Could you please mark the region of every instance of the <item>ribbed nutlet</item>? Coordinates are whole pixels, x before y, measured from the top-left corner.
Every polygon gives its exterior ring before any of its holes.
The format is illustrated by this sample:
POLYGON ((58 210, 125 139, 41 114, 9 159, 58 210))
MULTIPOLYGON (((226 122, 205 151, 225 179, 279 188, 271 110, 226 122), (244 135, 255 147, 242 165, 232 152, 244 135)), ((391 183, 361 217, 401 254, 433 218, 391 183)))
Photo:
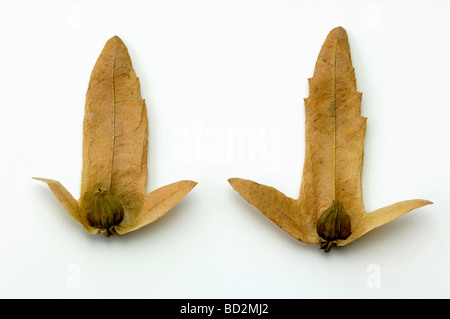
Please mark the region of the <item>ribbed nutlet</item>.
POLYGON ((112 231, 114 226, 119 225, 122 221, 124 217, 124 211, 122 206, 118 200, 107 191, 103 191, 100 189, 95 192, 87 213, 87 218, 91 226, 95 227, 99 229, 104 232, 105 236, 108 237, 114 233, 112 231))
POLYGON ((338 201, 333 201, 332 205, 322 214, 318 221, 317 226, 317 232, 320 237, 324 240, 321 244, 320 248, 325 250, 325 252, 329 252, 338 239, 344 240, 350 236, 351 232, 351 225, 350 220, 348 215, 345 211, 343 205, 338 201))

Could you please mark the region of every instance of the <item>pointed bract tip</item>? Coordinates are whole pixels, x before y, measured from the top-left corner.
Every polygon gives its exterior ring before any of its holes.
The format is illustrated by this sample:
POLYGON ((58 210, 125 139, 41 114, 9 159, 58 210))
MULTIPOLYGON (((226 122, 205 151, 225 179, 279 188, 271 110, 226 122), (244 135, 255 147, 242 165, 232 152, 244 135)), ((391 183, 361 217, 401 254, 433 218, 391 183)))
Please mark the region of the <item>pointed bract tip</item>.
POLYGON ((420 205, 417 208, 432 204, 434 204, 434 203, 428 200, 422 199, 414 199, 416 200, 411 200, 409 201, 414 201, 420 205))
POLYGON ((184 187, 189 188, 191 190, 198 185, 198 182, 190 180, 184 180, 177 182, 179 183, 183 183, 184 187))
POLYGON ((121 38, 119 36, 115 35, 112 37, 106 42, 105 47, 109 45, 113 45, 113 44, 117 45, 118 44, 125 45, 121 38))
POLYGON ((198 182, 194 181, 190 181, 191 183, 192 188, 193 188, 198 185, 198 182))
POLYGON ((334 28, 329 32, 328 37, 332 37, 334 38, 338 37, 342 35, 347 35, 347 33, 345 29, 343 27, 339 26, 334 28))
POLYGON ((121 41, 122 41, 120 37, 116 35, 114 35, 114 36, 110 38, 110 40, 121 41))

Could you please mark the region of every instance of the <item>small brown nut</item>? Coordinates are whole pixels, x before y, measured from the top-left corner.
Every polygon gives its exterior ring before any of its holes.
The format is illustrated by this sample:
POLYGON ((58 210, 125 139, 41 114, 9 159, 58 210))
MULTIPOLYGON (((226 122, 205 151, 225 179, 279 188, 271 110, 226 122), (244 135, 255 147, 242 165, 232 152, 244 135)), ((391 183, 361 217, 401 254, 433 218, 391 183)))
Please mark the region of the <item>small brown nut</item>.
POLYGON ((333 244, 339 239, 343 240, 349 237, 351 233, 351 223, 349 217, 345 211, 342 204, 338 201, 333 201, 332 205, 322 214, 318 221, 317 226, 317 232, 320 237, 325 240, 322 243, 320 248, 325 249, 325 252, 329 252, 331 249, 333 244))
POLYGON ((122 221, 124 217, 124 211, 122 206, 118 200, 107 191, 103 191, 100 189, 96 192, 95 192, 90 205, 88 209, 87 215, 87 219, 91 226, 95 227, 99 229, 104 232, 105 236, 108 237, 114 233, 112 231, 114 226, 119 225, 122 221))

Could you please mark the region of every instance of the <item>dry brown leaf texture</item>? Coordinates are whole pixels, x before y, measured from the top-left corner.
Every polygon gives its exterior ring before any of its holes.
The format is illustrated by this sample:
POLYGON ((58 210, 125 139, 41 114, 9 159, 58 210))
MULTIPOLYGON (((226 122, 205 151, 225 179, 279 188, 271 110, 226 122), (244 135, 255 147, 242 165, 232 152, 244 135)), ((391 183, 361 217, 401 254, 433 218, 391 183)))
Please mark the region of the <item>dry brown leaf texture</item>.
POLYGON ((334 243, 340 246, 346 245, 371 230, 407 213, 412 210, 431 203, 430 201, 418 199, 404 201, 367 213, 363 203, 361 178, 364 148, 364 139, 366 127, 366 118, 361 116, 360 110, 362 93, 357 91, 354 69, 352 65, 347 34, 344 28, 338 26, 328 34, 318 57, 313 77, 309 79, 309 97, 305 99, 305 158, 299 199, 292 199, 273 188, 240 178, 229 178, 230 185, 244 198, 285 231, 295 238, 309 244, 321 244, 328 252, 334 243), (325 239, 318 232, 319 219, 321 230, 325 224, 333 230, 342 227, 343 218, 350 218, 351 234, 325 239), (333 203, 339 203, 344 210, 342 219, 336 215, 320 219, 325 211, 332 207, 338 207, 333 203))
POLYGON ((188 180, 180 181, 160 188, 146 195, 147 172, 148 123, 146 105, 140 94, 140 84, 133 68, 126 46, 119 37, 115 36, 108 40, 97 61, 92 72, 86 97, 85 114, 83 126, 83 162, 80 199, 76 200, 59 182, 51 179, 35 178, 48 184, 53 193, 73 218, 81 223, 89 233, 104 233, 109 236, 113 231, 122 234, 138 229, 161 217, 179 202, 198 183, 188 180), (107 216, 109 210, 123 211, 123 218, 109 226, 106 215, 99 214, 95 216, 89 215, 95 197, 102 198, 104 205, 99 206, 107 216), (103 200, 107 196, 115 199, 103 200))

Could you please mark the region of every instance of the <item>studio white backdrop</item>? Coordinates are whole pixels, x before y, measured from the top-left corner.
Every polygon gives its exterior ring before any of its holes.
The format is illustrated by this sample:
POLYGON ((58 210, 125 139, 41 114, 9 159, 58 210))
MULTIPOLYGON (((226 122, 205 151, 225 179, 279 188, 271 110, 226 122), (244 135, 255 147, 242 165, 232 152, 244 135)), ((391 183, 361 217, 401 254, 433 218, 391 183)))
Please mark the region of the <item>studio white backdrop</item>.
POLYGON ((4 1, 0 1, 0 195, 0 298, 450 298, 449 196, 450 192, 450 93, 450 3, 446 1, 267 1, 246 0, 210 1, 203 0, 167 1, 4 1), (363 188, 365 207, 369 211, 406 199, 423 198, 433 202, 371 232, 348 246, 332 250, 330 254, 292 239, 235 192, 226 181, 231 177, 246 178, 275 187, 290 197, 298 197, 304 157, 304 102, 319 50, 329 31, 338 25, 347 29, 359 92, 363 92, 362 115, 368 117, 363 170, 363 188), (79 195, 82 160, 82 125, 86 92, 91 70, 107 39, 117 34, 127 45, 148 109, 149 122, 148 191, 185 178, 199 183, 170 213, 151 225, 130 234, 108 238, 89 234, 64 210, 45 184, 31 179, 35 176, 57 179, 78 199, 79 195))

